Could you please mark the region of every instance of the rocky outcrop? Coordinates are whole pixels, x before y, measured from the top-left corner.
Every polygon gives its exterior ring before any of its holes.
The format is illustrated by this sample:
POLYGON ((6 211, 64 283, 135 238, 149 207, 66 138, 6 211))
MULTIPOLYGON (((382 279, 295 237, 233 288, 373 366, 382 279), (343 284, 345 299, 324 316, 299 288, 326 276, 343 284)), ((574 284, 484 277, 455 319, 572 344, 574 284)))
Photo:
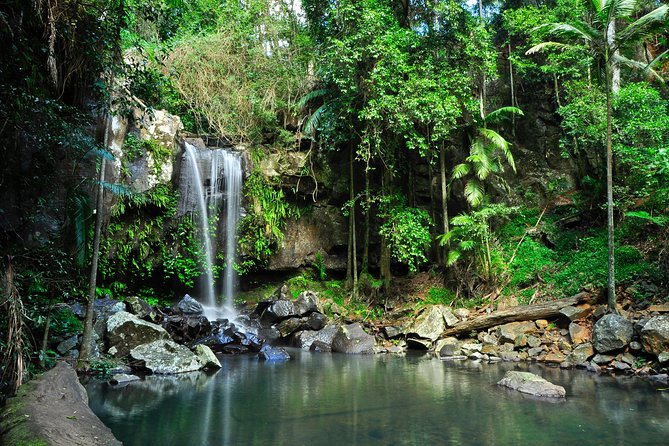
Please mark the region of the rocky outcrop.
POLYGON ((551 383, 539 376, 528 372, 508 371, 502 380, 497 383, 500 386, 506 387, 527 394, 539 397, 558 398, 564 398, 566 394, 565 388, 551 383))
POLYGON ((39 377, 23 385, 16 396, 8 400, 0 415, 0 444, 9 446, 30 445, 73 446, 122 446, 121 442, 116 439, 109 428, 105 426, 89 408, 87 393, 79 382, 75 371, 66 362, 60 362, 56 366, 39 377))
POLYGON ((110 347, 109 353, 117 357, 123 357, 129 354, 132 349, 138 346, 159 340, 169 339, 169 334, 165 329, 158 325, 141 320, 134 315, 125 311, 121 311, 111 316, 107 321, 107 329, 110 347))
POLYGON ((458 318, 454 316, 450 309, 442 305, 432 305, 425 308, 418 316, 412 325, 406 331, 406 338, 408 343, 425 349, 430 349, 435 341, 438 339, 446 327, 452 327, 458 322, 458 318))
POLYGON ((592 341, 594 347, 597 352, 604 353, 624 348, 628 345, 632 339, 633 331, 633 324, 627 319, 622 316, 615 314, 609 314, 604 316, 596 322, 593 328, 592 341))
POLYGON ((151 372, 157 374, 175 374, 196 371, 202 369, 203 365, 199 358, 186 347, 169 340, 162 339, 135 347, 130 352, 130 358, 135 361, 139 366, 147 369, 151 372))
POLYGON ((314 206, 313 211, 290 223, 284 231, 284 238, 276 254, 270 258, 268 269, 274 271, 285 271, 310 266, 316 262, 319 252, 323 263, 323 267, 327 270, 346 270, 346 256, 341 254, 334 248, 347 246, 347 226, 346 221, 339 208, 332 206, 314 206))
POLYGON ((373 354, 374 352, 375 341, 374 337, 366 333, 363 329, 361 325, 357 323, 351 324, 339 327, 337 332, 334 337, 332 343, 332 351, 349 354, 373 354))
POLYGON ((654 317, 648 320, 641 331, 641 338, 643 346, 647 352, 658 356, 664 352, 669 352, 669 315, 663 315, 654 317))

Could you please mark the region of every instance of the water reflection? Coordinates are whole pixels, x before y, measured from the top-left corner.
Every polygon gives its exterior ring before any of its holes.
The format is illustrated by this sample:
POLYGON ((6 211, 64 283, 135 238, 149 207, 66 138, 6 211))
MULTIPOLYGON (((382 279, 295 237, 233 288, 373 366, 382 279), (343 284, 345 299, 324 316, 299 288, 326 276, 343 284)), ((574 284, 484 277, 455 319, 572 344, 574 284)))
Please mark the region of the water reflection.
POLYGON ((516 363, 487 364, 442 362, 429 356, 346 356, 293 351, 295 360, 280 364, 267 364, 250 357, 224 358, 222 370, 212 376, 200 373, 170 377, 151 377, 116 390, 103 383, 90 383, 88 389, 92 408, 126 445, 325 445, 329 444, 376 445, 507 445, 540 442, 545 445, 594 444, 665 444, 669 435, 669 397, 646 382, 624 378, 599 377, 579 371, 566 371, 516 363), (533 399, 495 386, 508 369, 529 370, 567 388, 568 400, 559 404, 533 399))

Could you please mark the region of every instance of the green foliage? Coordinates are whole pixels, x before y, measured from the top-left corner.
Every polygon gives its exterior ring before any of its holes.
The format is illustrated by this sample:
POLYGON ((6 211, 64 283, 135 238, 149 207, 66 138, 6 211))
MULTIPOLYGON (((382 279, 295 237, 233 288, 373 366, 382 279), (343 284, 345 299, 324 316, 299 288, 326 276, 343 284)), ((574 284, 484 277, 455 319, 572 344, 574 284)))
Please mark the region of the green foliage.
POLYGON ((50 331, 52 335, 57 336, 73 335, 83 332, 83 324, 75 314, 68 308, 62 308, 53 313, 50 324, 50 331))
POLYGON ((323 281, 327 278, 327 272, 322 254, 319 252, 316 253, 314 261, 312 262, 312 266, 314 270, 315 275, 318 280, 323 281))
POLYGON ((241 260, 236 266, 237 271, 243 274, 258 266, 262 266, 275 251, 283 240, 283 229, 288 219, 294 219, 299 218, 299 209, 286 201, 283 190, 274 186, 266 180, 260 172, 256 171, 252 173, 244 183, 243 193, 250 203, 247 215, 240 221, 238 249, 241 254, 241 260))
POLYGON ((406 204, 406 198, 402 195, 397 194, 380 198, 380 216, 384 220, 378 232, 386 238, 392 257, 397 261, 408 265, 410 271, 415 272, 420 265, 427 262, 426 251, 432 239, 430 232, 431 220, 427 212, 422 209, 410 207, 406 204))
POLYGON ((446 288, 440 287, 431 287, 427 292, 424 299, 421 303, 421 305, 445 305, 450 306, 454 302, 456 297, 455 293, 451 290, 446 288))

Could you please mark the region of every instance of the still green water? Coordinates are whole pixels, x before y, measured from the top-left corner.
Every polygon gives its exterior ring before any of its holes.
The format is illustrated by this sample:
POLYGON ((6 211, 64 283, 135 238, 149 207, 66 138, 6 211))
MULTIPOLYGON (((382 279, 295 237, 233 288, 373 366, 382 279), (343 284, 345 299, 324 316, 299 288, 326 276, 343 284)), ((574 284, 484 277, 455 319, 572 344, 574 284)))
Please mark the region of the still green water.
POLYGON ((113 388, 105 383, 92 382, 87 385, 91 408, 125 445, 157 446, 212 445, 523 445, 669 445, 669 392, 642 380, 623 377, 601 377, 578 370, 568 371, 518 363, 480 364, 469 362, 443 362, 431 356, 352 356, 294 351, 290 352, 294 359, 286 363, 268 364, 250 356, 222 358, 223 368, 213 375, 199 373, 167 377, 150 376, 121 388, 113 388), (567 389, 567 399, 561 403, 537 399, 495 386, 507 369, 529 370, 567 389))

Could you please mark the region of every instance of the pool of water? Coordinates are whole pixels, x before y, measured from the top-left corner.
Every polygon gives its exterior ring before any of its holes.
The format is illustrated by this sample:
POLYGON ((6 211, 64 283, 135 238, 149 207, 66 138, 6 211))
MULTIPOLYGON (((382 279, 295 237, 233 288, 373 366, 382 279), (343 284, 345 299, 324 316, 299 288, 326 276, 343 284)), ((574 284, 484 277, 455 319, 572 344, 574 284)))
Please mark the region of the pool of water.
POLYGON ((91 382, 86 385, 91 407, 125 445, 159 446, 210 445, 441 445, 669 445, 669 391, 641 380, 624 377, 598 376, 577 370, 568 371, 518 363, 480 364, 469 362, 443 362, 431 356, 353 356, 292 351, 293 361, 275 364, 264 363, 251 356, 222 358, 222 369, 213 374, 198 373, 168 377, 150 376, 121 388, 114 388, 103 382, 91 382), (496 382, 510 369, 528 370, 566 388, 568 397, 561 402, 533 398, 496 386, 496 382))

